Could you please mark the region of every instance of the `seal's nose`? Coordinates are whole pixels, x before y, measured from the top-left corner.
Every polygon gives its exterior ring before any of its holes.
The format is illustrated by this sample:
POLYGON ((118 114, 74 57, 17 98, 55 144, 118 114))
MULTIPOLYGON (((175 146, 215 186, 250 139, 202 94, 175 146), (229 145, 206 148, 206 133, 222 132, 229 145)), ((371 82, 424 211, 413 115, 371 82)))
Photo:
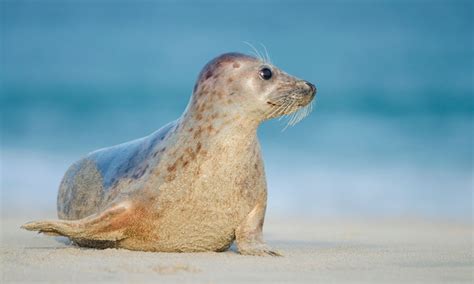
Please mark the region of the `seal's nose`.
POLYGON ((307 81, 305 81, 305 83, 309 88, 310 86, 311 92, 311 93, 313 96, 316 92, 316 88, 315 85, 314 85, 311 83, 307 81))

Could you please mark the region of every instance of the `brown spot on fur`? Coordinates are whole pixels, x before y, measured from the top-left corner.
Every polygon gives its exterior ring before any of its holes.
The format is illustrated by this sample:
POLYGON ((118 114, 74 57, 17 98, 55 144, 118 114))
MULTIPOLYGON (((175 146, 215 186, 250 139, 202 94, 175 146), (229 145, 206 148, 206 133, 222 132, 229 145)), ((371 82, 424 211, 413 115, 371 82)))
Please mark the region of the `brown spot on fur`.
POLYGON ((231 77, 229 77, 227 81, 228 83, 232 83, 233 82, 233 78, 231 77))
POLYGON ((186 160, 185 162, 184 160, 183 167, 186 167, 189 163, 190 162, 186 160))
POLYGON ((233 68, 239 68, 240 66, 241 65, 237 62, 234 62, 233 64, 233 68))
POLYGON ((176 169, 176 162, 171 165, 167 167, 168 172, 174 172, 176 169))
POLYGON ((198 142, 196 148, 196 153, 199 153, 202 147, 202 146, 201 142, 198 142))
POLYGON ((188 132, 191 132, 195 129, 193 128, 192 127, 188 129, 188 132))
POLYGON ((207 130, 210 134, 214 129, 212 125, 212 124, 211 124, 207 126, 207 130))
POLYGON ((196 115, 196 119, 198 120, 201 120, 203 117, 201 113, 199 113, 196 115))
POLYGON ((213 120, 217 118, 219 116, 218 113, 214 113, 211 115, 211 119, 213 120))
POLYGON ((197 138, 200 136, 201 136, 202 132, 202 129, 200 125, 196 131, 195 132, 193 136, 195 140, 197 138))
POLYGON ((187 149, 186 147, 186 152, 187 152, 191 159, 192 160, 194 160, 196 156, 196 152, 195 154, 193 150, 191 149, 193 148, 188 147, 187 149))
POLYGON ((254 168, 255 168, 256 176, 260 176, 261 175, 261 171, 260 168, 259 168, 257 163, 255 163, 254 168))
POLYGON ((232 102, 232 100, 231 99, 227 99, 227 104, 231 104, 232 102))

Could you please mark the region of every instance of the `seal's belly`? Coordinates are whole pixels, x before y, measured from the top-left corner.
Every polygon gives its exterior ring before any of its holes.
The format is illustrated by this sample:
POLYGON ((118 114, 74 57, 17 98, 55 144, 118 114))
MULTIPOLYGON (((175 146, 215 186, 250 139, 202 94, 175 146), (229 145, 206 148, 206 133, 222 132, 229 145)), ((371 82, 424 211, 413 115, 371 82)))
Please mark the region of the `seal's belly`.
POLYGON ((235 237, 235 230, 251 209, 251 203, 241 199, 229 202, 218 201, 212 200, 195 200, 181 203, 174 206, 163 211, 162 216, 156 224, 156 241, 162 251, 219 251, 227 249, 232 243, 235 237))
POLYGON ((120 243, 120 246, 129 249, 142 249, 146 246, 146 250, 154 251, 173 252, 224 251, 231 245, 235 238, 235 230, 239 224, 238 220, 241 216, 241 214, 230 215, 224 212, 210 210, 206 211, 188 211, 181 208, 174 208, 164 212, 162 216, 150 225, 152 227, 147 236, 140 235, 136 236, 131 236, 120 243))

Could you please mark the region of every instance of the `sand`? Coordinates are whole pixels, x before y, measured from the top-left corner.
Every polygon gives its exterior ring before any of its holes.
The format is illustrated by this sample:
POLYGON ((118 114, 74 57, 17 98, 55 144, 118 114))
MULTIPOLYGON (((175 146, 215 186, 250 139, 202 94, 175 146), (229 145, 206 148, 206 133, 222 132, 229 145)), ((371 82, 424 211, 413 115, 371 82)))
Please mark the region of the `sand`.
MULTIPOLYGON (((283 253, 285 257, 262 257, 242 256, 235 252, 235 248, 223 253, 158 253, 136 252, 119 249, 98 250, 81 248, 66 244, 64 239, 48 237, 19 229, 20 224, 33 218, 6 217, 2 218, 1 249, 1 283, 42 281, 50 283, 79 282, 182 283, 358 283, 473 283, 473 224, 442 222, 415 221, 411 219, 362 221, 350 220, 307 220, 269 217, 265 227, 265 235, 269 244, 283 253)), ((35 214, 35 218, 49 217, 42 214, 35 214)))

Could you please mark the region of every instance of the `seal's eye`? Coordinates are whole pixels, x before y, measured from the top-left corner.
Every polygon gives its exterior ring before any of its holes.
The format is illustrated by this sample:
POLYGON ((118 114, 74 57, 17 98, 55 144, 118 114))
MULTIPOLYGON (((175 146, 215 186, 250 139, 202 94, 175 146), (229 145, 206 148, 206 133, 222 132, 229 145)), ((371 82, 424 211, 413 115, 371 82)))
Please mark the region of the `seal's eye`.
POLYGON ((269 68, 265 67, 263 68, 259 71, 259 73, 260 77, 265 80, 269 80, 272 76, 272 72, 269 68))

